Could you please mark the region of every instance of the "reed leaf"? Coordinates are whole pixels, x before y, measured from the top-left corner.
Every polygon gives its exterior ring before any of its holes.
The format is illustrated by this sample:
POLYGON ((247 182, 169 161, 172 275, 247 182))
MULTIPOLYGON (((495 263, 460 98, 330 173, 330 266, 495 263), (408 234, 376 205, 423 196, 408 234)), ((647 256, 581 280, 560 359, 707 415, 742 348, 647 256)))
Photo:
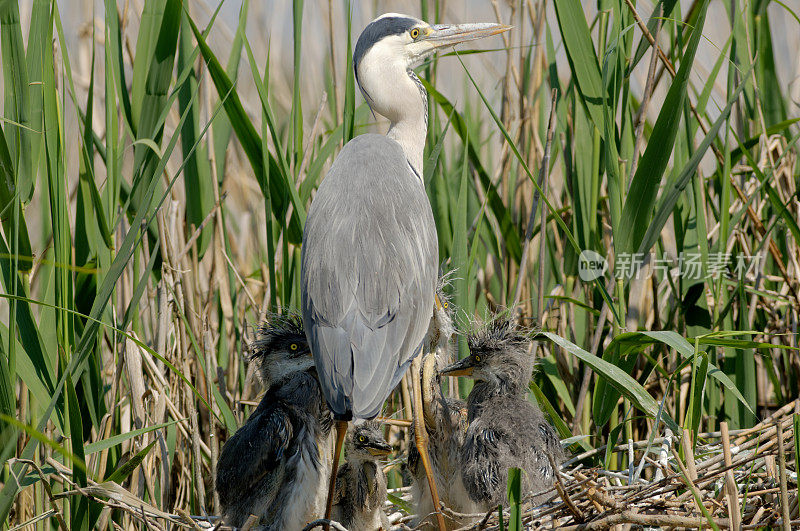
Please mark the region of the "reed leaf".
POLYGON ((700 14, 691 35, 689 43, 682 57, 680 67, 671 85, 651 134, 628 191, 623 209, 619 236, 615 235, 618 250, 629 253, 646 251, 653 245, 644 243, 658 221, 650 222, 651 213, 656 203, 656 197, 674 145, 687 95, 689 77, 700 40, 708 6, 708 0, 703 0, 700 6, 700 14))

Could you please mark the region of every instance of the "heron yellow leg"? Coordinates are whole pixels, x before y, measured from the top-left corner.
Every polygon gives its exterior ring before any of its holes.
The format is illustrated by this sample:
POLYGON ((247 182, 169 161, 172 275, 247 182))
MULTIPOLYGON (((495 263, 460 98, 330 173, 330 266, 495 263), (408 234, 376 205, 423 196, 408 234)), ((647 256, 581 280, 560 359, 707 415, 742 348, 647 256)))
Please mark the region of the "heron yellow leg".
POLYGON ((442 512, 437 488, 433 474, 428 449, 428 434, 424 420, 424 412, 420 379, 421 373, 421 366, 420 356, 417 356, 412 362, 411 371, 413 402, 413 417, 415 441, 426 475, 430 490, 432 502, 436 516, 438 526, 440 531, 445 531, 446 528, 442 512))
MULTIPOLYGON (((325 514, 324 519, 329 520, 331 516, 333 502, 336 486, 336 479, 338 471, 338 466, 341 452, 348 425, 348 421, 344 420, 335 420, 336 430, 336 440, 331 471, 328 494, 327 497, 325 514)), ((329 531, 329 525, 323 525, 324 531, 329 531)))
POLYGON ((425 423, 430 429, 434 429, 436 424, 435 413, 435 405, 436 397, 434 391, 434 385, 436 385, 436 355, 432 352, 426 354, 422 361, 421 376, 421 387, 423 411, 423 416, 425 423))

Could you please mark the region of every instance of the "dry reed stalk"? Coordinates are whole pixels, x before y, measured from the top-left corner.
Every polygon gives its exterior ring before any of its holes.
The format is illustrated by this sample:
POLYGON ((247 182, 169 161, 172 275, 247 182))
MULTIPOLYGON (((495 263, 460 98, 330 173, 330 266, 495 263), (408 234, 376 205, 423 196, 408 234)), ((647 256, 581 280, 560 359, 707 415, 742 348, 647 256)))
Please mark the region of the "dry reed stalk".
MULTIPOLYGON (((209 431, 210 463, 211 478, 215 481, 217 474, 217 464, 219 453, 219 441, 217 435, 219 427, 217 419, 220 414, 213 391, 213 381, 212 374, 214 374, 214 343, 208 325, 207 317, 204 321, 203 346, 205 358, 205 377, 207 381, 207 386, 208 392, 207 399, 212 409, 208 416, 209 420, 208 433, 209 431)), ((212 505, 214 514, 220 514, 220 502, 218 493, 215 488, 212 492, 212 505)))
MULTIPOLYGON (((651 98, 655 88, 655 70, 657 62, 657 56, 661 51, 659 46, 652 46, 653 42, 656 42, 662 25, 662 19, 659 17, 655 33, 651 42, 651 48, 652 48, 644 92, 643 96, 641 100, 640 108, 636 116, 635 138, 634 143, 628 182, 631 182, 638 166, 639 159, 638 155, 643 138, 644 128, 647 116, 647 112, 651 98)), ((654 16, 660 15, 661 11, 661 4, 658 4, 654 16)), ((626 0, 629 6, 631 6, 630 1, 626 0)))
MULTIPOLYGON (((576 403, 576 411, 573 420, 573 431, 581 433, 585 431, 580 428, 584 420, 582 413, 590 411, 586 405, 586 397, 593 372, 587 364, 584 369, 578 396, 576 403)), ((598 319, 598 323, 594 331, 591 348, 591 353, 596 355, 598 351, 606 319, 607 319, 610 312, 608 305, 604 302, 598 319)), ((586 428, 586 423, 582 425, 586 428)))
POLYGON ((143 427, 147 419, 147 415, 143 400, 146 388, 144 381, 144 375, 142 367, 142 358, 138 346, 130 338, 126 338, 123 352, 123 356, 128 382, 129 398, 133 407, 135 428, 139 429, 143 427))
POLYGON ((784 531, 789 531, 791 527, 790 521, 789 502, 787 484, 786 461, 784 446, 784 436, 782 423, 778 421, 775 424, 777 438, 778 452, 778 457, 780 489, 780 499, 782 523, 782 527, 784 531))
POLYGON ((542 199, 540 197, 539 189, 545 191, 549 170, 550 152, 555 125, 557 93, 554 88, 551 93, 551 107, 548 125, 546 145, 540 169, 538 187, 533 194, 520 264, 512 306, 516 308, 520 300, 523 282, 527 274, 529 249, 535 224, 537 209, 541 208, 541 227, 539 236, 540 248, 540 269, 538 291, 538 302, 536 311, 533 315, 540 316, 543 308, 543 271, 541 267, 545 242, 543 237, 546 218, 545 210, 542 199))
POLYGON ((729 518, 735 530, 741 526, 741 512, 738 501, 738 488, 733 474, 730 442, 727 422, 721 422, 723 453, 725 465, 728 469, 725 473, 725 488, 729 518))
POLYGON ((393 426, 403 427, 407 428, 412 425, 411 421, 404 419, 395 419, 384 417, 377 417, 376 420, 381 423, 393 426))
POLYGON ((695 466, 695 457, 693 447, 693 442, 691 437, 691 433, 688 429, 684 429, 681 441, 682 448, 687 461, 687 469, 689 473, 689 476, 694 482, 697 478, 697 470, 695 466))
MULTIPOLYGON (((202 465, 203 461, 201 456, 200 441, 200 431, 199 416, 194 404, 194 399, 192 393, 187 389, 184 402, 190 421, 190 437, 192 453, 192 459, 191 463, 194 477, 195 491, 198 505, 204 509, 206 505, 205 486, 204 476, 202 472, 202 465)), ((188 362, 186 359, 183 366, 186 374, 191 374, 188 362)))

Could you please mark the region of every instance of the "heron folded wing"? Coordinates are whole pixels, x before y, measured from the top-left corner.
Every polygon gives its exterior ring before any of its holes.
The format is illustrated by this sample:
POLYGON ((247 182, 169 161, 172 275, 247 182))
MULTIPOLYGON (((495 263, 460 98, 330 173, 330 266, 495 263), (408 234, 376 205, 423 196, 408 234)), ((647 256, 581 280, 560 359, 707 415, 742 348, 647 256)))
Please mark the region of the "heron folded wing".
MULTIPOLYGON (((249 494, 258 483, 268 474, 275 472, 281 465, 282 459, 291 447, 294 436, 294 429, 290 415, 283 407, 267 404, 266 396, 257 409, 240 429, 226 442, 219 457, 216 487, 222 504, 226 506, 249 494)), ((279 485, 280 481, 275 480, 270 484, 279 485)), ((268 496, 269 492, 263 492, 262 496, 268 496)))
POLYGON ((347 479, 352 473, 352 464, 348 462, 340 466, 337 472, 337 482, 333 500, 333 506, 337 505, 347 498, 351 486, 347 480, 347 479))
POLYGON ((302 253, 302 298, 304 323, 326 398, 335 415, 345 415, 351 411, 356 417, 369 418, 375 415, 415 354, 427 330, 432 312, 438 260, 437 238, 431 209, 424 188, 408 166, 405 155, 397 142, 381 135, 361 135, 348 143, 337 158, 319 189, 307 216, 302 253))
POLYGON ((321 325, 307 327, 306 332, 313 352, 322 390, 330 409, 336 414, 343 414, 352 409, 350 398, 353 386, 352 368, 353 362, 352 349, 349 336, 344 328, 321 325))

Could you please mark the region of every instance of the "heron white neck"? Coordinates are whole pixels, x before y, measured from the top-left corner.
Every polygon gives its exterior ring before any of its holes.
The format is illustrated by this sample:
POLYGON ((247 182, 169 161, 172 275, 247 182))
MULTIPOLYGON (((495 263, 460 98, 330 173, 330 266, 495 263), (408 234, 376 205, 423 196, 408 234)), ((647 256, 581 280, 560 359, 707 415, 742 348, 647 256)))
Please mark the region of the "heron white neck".
POLYGON ((427 95, 418 78, 410 68, 411 66, 398 39, 384 39, 371 47, 356 67, 359 86, 373 111, 387 118, 391 124, 388 135, 400 144, 410 164, 418 175, 422 176, 423 162, 423 153, 427 130, 427 95))
POLYGON ((398 91, 402 94, 405 105, 401 107, 402 112, 396 113, 387 135, 397 141, 404 151, 409 162, 419 177, 423 176, 423 155, 427 132, 428 114, 427 95, 419 80, 412 70, 408 70, 407 80, 398 91))
POLYGON ((387 118, 392 124, 387 135, 399 143, 405 153, 409 163, 417 174, 422 177, 422 154, 428 129, 428 97, 416 74, 412 70, 404 51, 402 44, 398 39, 384 39, 372 46, 356 67, 358 84, 373 111, 387 118))

